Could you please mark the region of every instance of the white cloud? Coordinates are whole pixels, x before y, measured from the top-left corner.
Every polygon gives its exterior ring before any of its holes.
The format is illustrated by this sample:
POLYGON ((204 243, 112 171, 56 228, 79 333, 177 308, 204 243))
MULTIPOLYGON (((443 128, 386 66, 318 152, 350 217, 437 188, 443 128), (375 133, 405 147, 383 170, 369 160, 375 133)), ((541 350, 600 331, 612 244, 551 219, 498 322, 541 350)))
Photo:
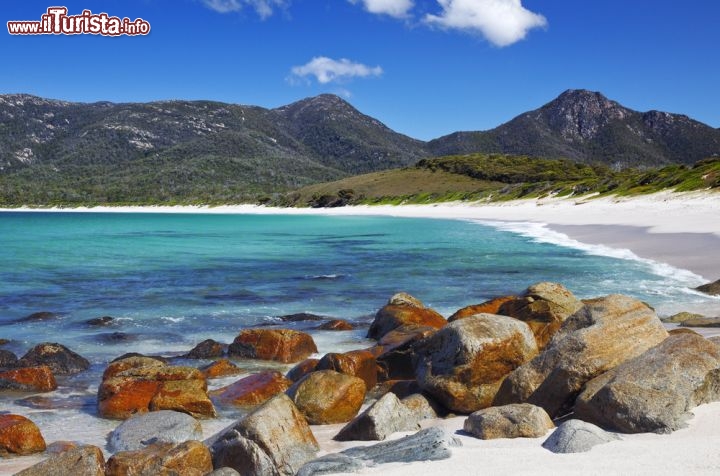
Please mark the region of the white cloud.
POLYGON ((261 18, 264 19, 272 15, 275 7, 282 8, 287 6, 288 0, 202 0, 205 6, 219 13, 228 13, 241 11, 244 7, 248 6, 254 9, 261 18))
POLYGON ((337 60, 322 56, 312 58, 309 62, 301 66, 296 66, 291 69, 293 75, 300 78, 305 78, 309 76, 314 76, 319 83, 323 84, 358 77, 380 76, 383 72, 381 66, 370 67, 360 63, 356 63, 344 58, 337 60))
POLYGON ((368 12, 376 14, 385 14, 397 18, 403 18, 408 16, 408 12, 414 7, 414 0, 349 0, 352 4, 362 3, 368 12))
POLYGON ((443 11, 438 15, 429 14, 425 16, 425 22, 445 28, 458 29, 481 34, 489 41, 500 47, 507 46, 523 39, 532 28, 547 26, 547 21, 544 16, 532 12, 524 8, 520 0, 437 0, 443 11))

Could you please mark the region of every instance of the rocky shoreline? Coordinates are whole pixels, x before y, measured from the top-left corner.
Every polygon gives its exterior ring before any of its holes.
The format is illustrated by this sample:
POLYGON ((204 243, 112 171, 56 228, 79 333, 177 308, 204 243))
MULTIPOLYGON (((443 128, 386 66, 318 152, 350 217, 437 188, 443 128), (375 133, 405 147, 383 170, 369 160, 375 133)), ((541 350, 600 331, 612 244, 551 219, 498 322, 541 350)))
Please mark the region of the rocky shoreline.
MULTIPOLYGON (((242 330, 231 344, 205 340, 182 356, 181 366, 174 357, 123 355, 106 365, 97 393, 97 417, 121 421, 101 448, 81 441, 45 442, 42 429, 25 416, 0 411, 0 459, 44 453, 48 458, 17 473, 24 475, 69 474, 117 475, 122 474, 248 474, 307 475, 355 472, 370 466, 449 458, 460 443, 456 437, 431 424, 443 418, 467 414, 459 431, 480 439, 545 437, 542 447, 554 453, 581 452, 631 433, 668 433, 684 428, 695 406, 720 400, 720 337, 703 338, 691 326, 714 325, 717 319, 691 315, 673 316, 670 321, 687 323, 669 333, 651 306, 622 294, 581 301, 559 283, 537 283, 516 296, 503 296, 459 310, 447 319, 409 294, 396 294, 375 316, 367 335, 378 342, 371 347, 311 358, 318 351, 312 336, 300 330, 264 327, 242 330), (334 453, 320 454, 314 426, 343 425, 333 438, 340 442, 369 442, 334 453), (223 387, 208 391, 208 380, 242 373, 236 362, 248 359, 268 362, 268 370, 256 372, 223 387), (231 409, 244 415, 222 431, 203 440, 200 421, 215 418, 231 409), (295 365, 286 375, 277 370, 278 363, 295 365), (414 432, 401 439, 390 438, 396 432, 414 432), (195 358, 208 365, 187 366, 195 358)), ((0 348, 0 401, 52 391, 58 387, 57 377, 86 373, 90 362, 60 344, 45 342, 20 357, 0 348)), ((347 330, 352 324, 308 314, 287 317, 289 321, 322 319, 319 329, 347 330)), ((706 292, 717 292, 717 282, 700 289, 706 292)))

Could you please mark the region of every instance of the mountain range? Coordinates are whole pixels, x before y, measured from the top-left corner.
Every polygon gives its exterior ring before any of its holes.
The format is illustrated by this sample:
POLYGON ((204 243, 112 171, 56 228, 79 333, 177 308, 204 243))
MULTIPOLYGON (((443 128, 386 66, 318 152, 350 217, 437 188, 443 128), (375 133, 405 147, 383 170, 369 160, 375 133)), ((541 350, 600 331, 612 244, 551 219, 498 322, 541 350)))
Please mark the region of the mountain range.
POLYGON ((9 204, 34 203, 74 203, 239 202, 308 185, 364 173, 412 165, 424 158, 480 152, 498 152, 551 158, 562 157, 585 163, 602 163, 617 168, 684 163, 689 165, 700 159, 720 154, 720 131, 682 115, 653 111, 642 113, 624 107, 598 93, 571 89, 537 110, 525 113, 490 131, 459 132, 425 142, 395 132, 376 119, 363 114, 338 96, 325 94, 273 109, 205 101, 163 101, 148 103, 74 103, 21 94, 0 96, 0 201, 9 204))

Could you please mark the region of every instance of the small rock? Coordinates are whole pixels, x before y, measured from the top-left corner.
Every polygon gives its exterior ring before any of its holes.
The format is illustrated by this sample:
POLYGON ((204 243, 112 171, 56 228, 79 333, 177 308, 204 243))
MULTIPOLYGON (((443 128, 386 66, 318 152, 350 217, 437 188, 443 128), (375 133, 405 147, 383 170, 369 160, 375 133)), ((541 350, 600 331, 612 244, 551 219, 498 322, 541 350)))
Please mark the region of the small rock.
POLYGON ((691 334, 700 335, 695 331, 689 328, 680 327, 678 328, 672 329, 668 331, 669 336, 670 335, 685 334, 691 334))
POLYGON ((317 348, 311 336, 303 332, 287 329, 248 329, 241 332, 227 350, 229 354, 238 357, 278 361, 285 363, 292 363, 300 361, 317 352, 317 348))
POLYGON ((200 368, 200 370, 207 379, 211 379, 229 376, 237 375, 243 372, 243 370, 227 359, 221 359, 200 368))
POLYGON ((15 474, 16 476, 105 476, 105 461, 103 453, 101 449, 94 446, 85 445, 67 449, 67 450, 54 454, 45 460, 15 474))
POLYGON ((108 449, 113 453, 139 450, 156 443, 180 443, 190 440, 202 440, 202 429, 200 423, 194 418, 187 414, 168 410, 154 412, 133 416, 119 425, 108 437, 108 449))
POLYGON ((300 313, 290 314, 288 315, 280 316, 280 319, 284 322, 294 322, 313 321, 317 321, 324 320, 326 317, 310 313, 302 312, 300 313))
POLYGON ((513 438, 534 438, 544 436, 548 430, 554 428, 554 424, 548 415, 542 408, 529 404, 511 404, 498 407, 492 407, 478 411, 470 415, 464 422, 464 430, 476 437, 482 439, 513 438))
POLYGON ((4 388, 22 391, 27 391, 48 392, 57 389, 57 383, 49 366, 42 366, 18 368, 0 372, 0 391, 4 388))
POLYGON ((53 343, 43 343, 34 347, 29 351, 18 361, 17 365, 23 367, 29 367, 47 365, 55 375, 59 375, 74 374, 86 370, 90 367, 89 361, 61 344, 53 343))
POLYGON ((0 414, 0 456, 7 456, 8 454, 25 455, 42 452, 46 450, 46 443, 38 427, 30 420, 20 415, 8 414, 0 414))
POLYGON ((224 355, 227 346, 212 339, 206 339, 198 344, 189 352, 183 357, 193 359, 209 359, 221 357, 224 355))
POLYGON ((340 319, 335 319, 321 324, 318 328, 319 330, 340 331, 349 331, 355 328, 348 322, 344 320, 340 319))
POLYGON ((429 326, 435 328, 442 328, 448 323, 440 314, 433 310, 424 306, 419 300, 405 293, 400 293, 391 297, 388 303, 378 311, 371 325, 367 335, 368 338, 379 339, 392 330, 404 325, 416 325, 429 326))
POLYGON ((287 373, 286 377, 294 382, 299 380, 306 375, 316 370, 320 359, 309 358, 300 362, 287 373))
POLYGON ((615 434, 607 432, 600 428, 592 424, 576 419, 572 419, 563 423, 543 442, 542 447, 554 453, 578 453, 590 451, 595 446, 613 441, 620 440, 619 436, 615 434))
POLYGON ((211 392, 210 394, 221 402, 238 406, 252 406, 261 404, 273 397, 286 391, 294 382, 284 377, 280 372, 274 371, 265 371, 244 378, 230 385, 211 392))
POLYGON ((420 393, 415 393, 401 399, 401 403, 413 413, 415 418, 419 421, 427 419, 434 419, 447 414, 447 411, 440 406, 436 401, 420 393))
POLYGON ((355 376, 363 379, 368 389, 373 388, 377 383, 377 363, 373 354, 367 350, 357 350, 344 353, 327 353, 317 364, 316 370, 332 370, 349 375, 355 376))
POLYGON ((330 370, 321 370, 307 375, 291 386, 287 393, 294 403, 310 424, 323 424, 344 423, 350 421, 358 412, 365 398, 366 388, 364 381, 360 378, 340 373, 330 370))
POLYGON ((0 349, 0 369, 12 367, 16 365, 18 359, 16 355, 9 351, 0 349))
POLYGON ((213 470, 211 454, 206 446, 198 441, 187 441, 176 445, 172 443, 158 443, 150 445, 140 450, 118 452, 106 462, 106 476, 117 476, 136 475, 141 476, 164 475, 203 476, 213 470))
POLYGON ((102 316, 85 321, 85 324, 89 326, 98 327, 108 326, 114 323, 115 319, 110 316, 102 316))
POLYGON ((695 289, 701 292, 712 295, 720 295, 720 280, 700 286, 695 289))
POLYGON ((683 321, 680 326, 684 327, 703 328, 715 328, 720 327, 720 317, 699 317, 697 318, 690 318, 683 321))
POLYGON ((10 340, 2 338, 0 338, 0 345, 4 345, 9 343, 10 341, 10 340))
POLYGON ((502 296, 484 302, 480 304, 467 306, 458 310, 448 318, 448 322, 451 322, 478 314, 499 314, 500 309, 503 304, 516 298, 516 296, 502 296))
POLYGON ((376 440, 383 440, 393 433, 400 431, 413 431, 419 429, 419 419, 392 393, 387 393, 341 429, 334 439, 338 441, 346 441, 359 440, 363 441, 376 440))
POLYGON ((36 312, 24 317, 17 320, 17 322, 42 322, 52 320, 58 318, 60 315, 54 312, 44 311, 39 311, 41 312, 36 312))
POLYGON ((668 317, 660 319, 666 323, 674 323, 679 324, 688 319, 701 318, 706 317, 699 314, 687 312, 681 312, 668 317))

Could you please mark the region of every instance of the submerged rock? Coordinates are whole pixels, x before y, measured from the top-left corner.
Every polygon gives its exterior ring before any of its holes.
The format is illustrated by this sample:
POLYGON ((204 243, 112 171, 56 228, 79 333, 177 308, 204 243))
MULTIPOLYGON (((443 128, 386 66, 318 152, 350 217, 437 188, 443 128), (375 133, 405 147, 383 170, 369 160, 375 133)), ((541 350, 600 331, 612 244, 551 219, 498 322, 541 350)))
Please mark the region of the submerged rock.
POLYGON ((16 476, 105 476, 105 459, 102 450, 98 447, 87 445, 82 446, 70 448, 64 451, 54 454, 45 460, 15 474, 16 476))
POLYGON ((221 402, 239 406, 250 406, 262 404, 271 398, 279 394, 284 392, 291 386, 293 382, 285 377, 280 373, 276 371, 265 371, 244 378, 230 385, 211 392, 212 396, 221 402))
POLYGON ((619 436, 608 432, 592 424, 576 419, 572 419, 563 423, 543 442, 542 447, 554 453, 578 453, 590 451, 595 446, 613 441, 621 440, 619 436))
POLYGON ((314 321, 318 321, 326 319, 326 317, 310 313, 303 312, 299 313, 291 314, 288 315, 280 316, 280 319, 284 322, 293 322, 314 321))
POLYGON ((20 415, 8 414, 0 414, 0 456, 7 456, 8 454, 25 455, 42 452, 46 450, 46 443, 38 427, 30 420, 20 415))
POLYGON ((344 423, 350 421, 358 412, 365 398, 366 388, 364 381, 360 378, 340 373, 330 370, 322 370, 308 374, 289 388, 287 394, 310 424, 323 424, 344 423))
POLYGON ((443 316, 431 309, 426 307, 417 299, 405 293, 398 293, 390 298, 389 302, 382 308, 377 313, 374 320, 371 325, 367 335, 368 338, 379 339, 392 330, 405 325, 416 325, 427 326, 435 328, 441 328, 448 323, 443 316))
POLYGON ((317 348, 311 336, 303 332, 287 329, 248 329, 242 331, 228 348, 229 355, 246 358, 278 361, 285 363, 292 363, 300 361, 317 352, 317 348))
POLYGON ((512 404, 503 406, 486 408, 471 414, 464 422, 464 430, 476 437, 482 439, 513 438, 537 438, 545 435, 554 425, 548 414, 542 408, 529 404, 512 404))
POLYGON ((172 443, 156 443, 135 451, 123 451, 115 454, 106 462, 106 476, 147 475, 168 475, 203 476, 213 470, 211 455, 207 447, 199 441, 187 441, 176 445, 172 443))
POLYGON ((152 444, 159 443, 180 443, 190 440, 202 440, 202 428, 198 420, 187 414, 174 411, 163 410, 134 416, 119 425, 108 437, 108 449, 113 453, 124 451, 132 451, 142 449, 152 444))
POLYGON ((56 319, 61 316, 57 313, 48 311, 39 311, 41 312, 36 312, 24 317, 17 320, 16 322, 42 322, 56 319))
POLYGON ((110 316, 102 316, 85 321, 86 325, 94 327, 99 327, 108 326, 114 323, 115 319, 110 316))
POLYGON ((28 367, 46 365, 51 369, 54 374, 59 375, 74 374, 88 369, 91 366, 88 360, 64 346, 57 343, 42 343, 34 347, 30 350, 18 361, 17 365, 21 367, 28 367))

